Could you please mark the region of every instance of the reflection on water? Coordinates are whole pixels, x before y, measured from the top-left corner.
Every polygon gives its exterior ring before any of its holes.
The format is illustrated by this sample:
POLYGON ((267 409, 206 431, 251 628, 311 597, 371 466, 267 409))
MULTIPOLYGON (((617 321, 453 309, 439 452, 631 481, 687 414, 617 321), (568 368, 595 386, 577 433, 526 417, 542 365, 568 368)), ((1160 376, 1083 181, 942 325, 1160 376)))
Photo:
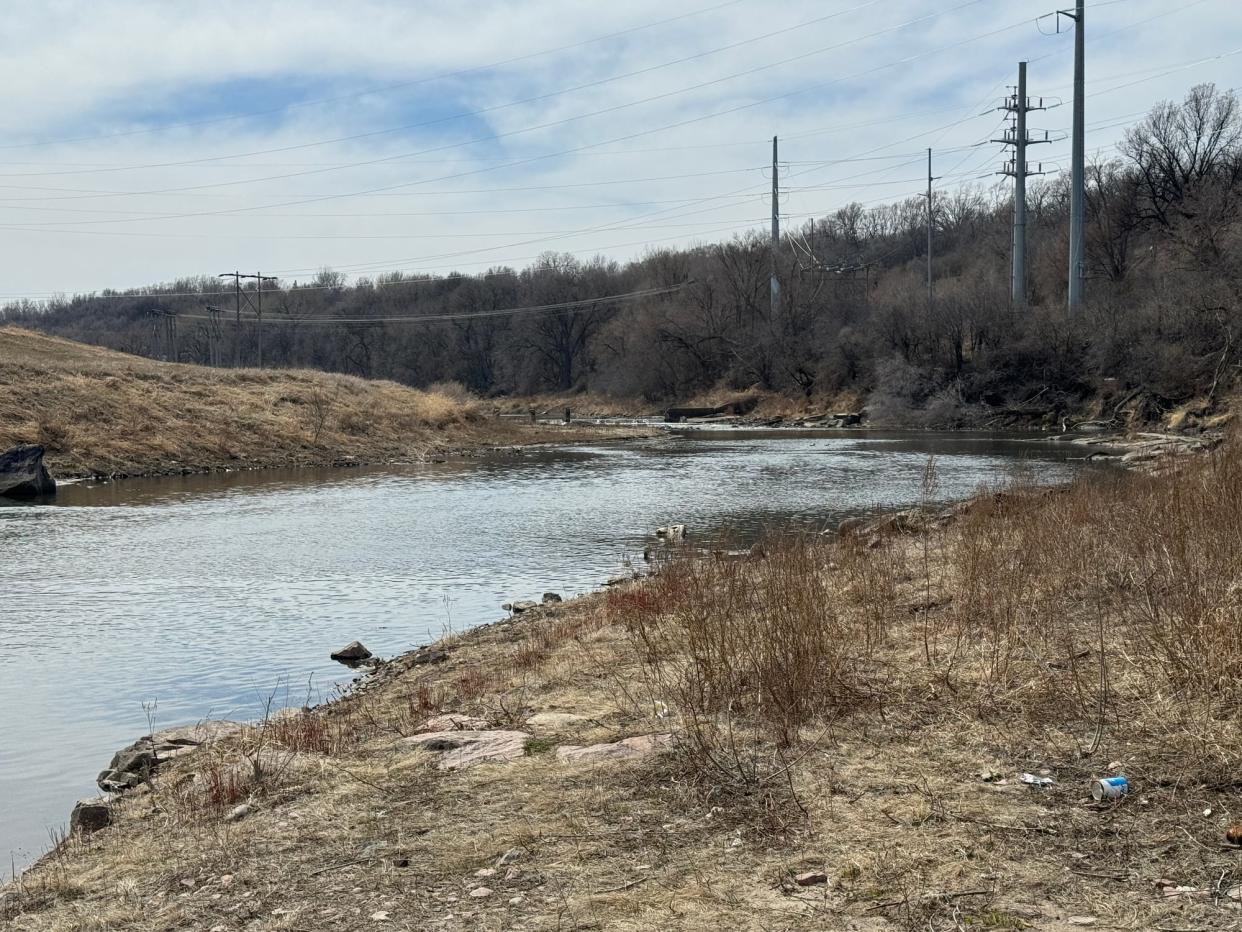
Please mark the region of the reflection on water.
POLYGON ((1077 467, 1061 449, 984 435, 703 431, 672 439, 614 446, 549 450, 471 461, 385 469, 273 471, 65 486, 53 505, 0 507, 0 664, 0 710, 0 852, 27 861, 46 845, 48 827, 63 824, 74 799, 94 792, 92 779, 113 751, 146 729, 142 703, 158 702, 157 725, 171 725, 206 717, 254 717, 273 692, 280 703, 321 698, 352 673, 326 659, 330 650, 356 638, 384 656, 500 616, 500 603, 555 590, 567 596, 587 591, 618 570, 626 554, 640 552, 656 525, 683 521, 698 536, 726 528, 743 541, 765 529, 820 529, 847 515, 917 502, 929 452, 938 456, 938 497, 953 498, 1018 477, 1061 482, 1077 467))

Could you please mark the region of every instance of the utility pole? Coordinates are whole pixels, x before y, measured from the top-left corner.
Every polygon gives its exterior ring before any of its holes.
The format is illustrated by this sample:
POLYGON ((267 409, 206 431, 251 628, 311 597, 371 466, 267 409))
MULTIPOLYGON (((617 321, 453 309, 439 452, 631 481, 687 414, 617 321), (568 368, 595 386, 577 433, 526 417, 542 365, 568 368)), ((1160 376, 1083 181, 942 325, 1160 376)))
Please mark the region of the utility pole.
POLYGON ((1085 0, 1076 0, 1075 12, 1058 11, 1075 21, 1074 96, 1073 111, 1068 295, 1068 306, 1071 312, 1083 305, 1085 289, 1085 122, 1084 103, 1085 35, 1084 30, 1085 0))
POLYGON ((235 284, 235 307, 236 319, 233 364, 233 368, 240 368, 241 362, 241 295, 240 280, 242 276, 238 270, 231 273, 221 273, 217 276, 223 278, 233 277, 235 284))
POLYGON ((257 328, 257 368, 263 368, 263 336, 261 295, 262 297, 262 285, 264 281, 277 281, 275 276, 263 276, 260 271, 252 275, 248 274, 238 276, 242 278, 256 280, 256 306, 257 328))
POLYGON ((777 274, 780 239, 779 212, 778 149, 778 137, 774 135, 772 153, 772 172, 771 217, 772 222, 771 239, 771 281, 770 285, 771 315, 774 320, 779 310, 780 294, 780 288, 777 274))
POLYGON ((1026 153, 1028 145, 1051 142, 1046 131, 1043 138, 1031 138, 1027 128, 1027 112, 1044 109, 1042 97, 1037 104, 1033 104, 1027 94, 1027 61, 1019 62, 1018 83, 1014 94, 999 108, 1013 114, 1014 123, 1001 139, 993 140, 1014 148, 1014 156, 999 173, 1014 178, 1014 208, 1013 231, 1012 303, 1016 308, 1026 304, 1026 177, 1042 173, 1042 166, 1033 172, 1027 162, 1026 153))
POLYGON ((927 250, 926 269, 928 312, 930 316, 934 306, 933 275, 933 228, 934 224, 933 201, 933 183, 936 179, 932 173, 932 149, 928 147, 927 202, 927 250))
POLYGON ((222 335, 220 320, 222 309, 215 306, 208 305, 206 309, 209 317, 208 330, 209 354, 209 364, 213 367, 220 367, 222 363, 221 341, 222 335))

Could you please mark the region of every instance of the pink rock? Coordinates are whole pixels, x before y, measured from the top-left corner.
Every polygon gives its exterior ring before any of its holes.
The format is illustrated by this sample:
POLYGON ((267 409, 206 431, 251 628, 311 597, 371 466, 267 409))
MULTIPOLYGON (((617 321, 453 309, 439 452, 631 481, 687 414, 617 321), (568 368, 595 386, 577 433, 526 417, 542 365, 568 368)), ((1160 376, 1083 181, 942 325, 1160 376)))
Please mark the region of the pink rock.
POLYGON ((457 769, 484 763, 519 759, 525 756, 525 748, 529 735, 521 731, 463 730, 424 733, 401 739, 395 746, 405 749, 422 748, 442 755, 437 767, 443 770, 457 769))
POLYGON ((616 742, 582 746, 561 746, 556 749, 556 756, 558 760, 569 762, 590 762, 608 760, 620 760, 642 758, 672 747, 674 740, 672 734, 654 734, 627 738, 616 742))

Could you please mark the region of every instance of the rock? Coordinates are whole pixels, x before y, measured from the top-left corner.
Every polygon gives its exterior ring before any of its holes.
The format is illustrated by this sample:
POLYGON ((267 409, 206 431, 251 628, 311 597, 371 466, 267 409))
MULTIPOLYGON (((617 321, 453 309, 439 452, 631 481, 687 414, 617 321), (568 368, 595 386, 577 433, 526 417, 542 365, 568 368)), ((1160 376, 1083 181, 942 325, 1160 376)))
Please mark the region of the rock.
POLYGON ((1242 822, 1237 822, 1228 827, 1225 833, 1225 839, 1229 844, 1237 846, 1242 846, 1242 822))
POLYGON ((158 760, 150 738, 143 738, 133 744, 115 753, 107 769, 98 774, 96 782, 99 787, 106 792, 123 792, 136 787, 148 781, 157 766, 158 760))
POLYGON ((563 598, 560 594, 553 592, 544 592, 542 598, 543 605, 563 602, 563 598))
POLYGON ((107 769, 97 774, 96 783, 105 793, 122 793, 136 788, 146 782, 149 777, 107 769))
POLYGON ((486 887, 481 886, 470 891, 469 896, 473 898, 484 898, 492 895, 493 891, 486 887))
POLYGON ((446 651, 429 648, 424 647, 415 652, 411 662, 416 665, 435 664, 444 662, 449 659, 449 655, 446 651))
POLYGON ((574 763, 632 759, 645 757, 673 746, 674 740, 672 734, 654 734, 627 738, 616 742, 582 746, 563 745, 556 749, 557 760, 574 763))
POLYGON ((459 730, 424 733, 400 739, 395 746, 402 749, 413 749, 420 748, 443 755, 437 764, 440 770, 452 770, 492 762, 515 760, 525 756, 525 747, 529 736, 526 732, 497 730, 464 731, 459 730))
POLYGON ((88 835, 105 827, 111 823, 111 808, 106 797, 97 797, 78 801, 73 808, 70 819, 70 832, 84 835, 88 835))
POLYGON ((511 848, 499 857, 496 862, 497 866, 507 866, 512 864, 521 859, 524 855, 524 849, 518 848, 511 848))
POLYGON ((660 527, 655 531, 656 536, 668 540, 680 540, 686 538, 686 525, 682 524, 671 524, 666 526, 660 527))
POLYGON ((232 809, 225 817, 225 822, 237 822, 242 820, 248 816, 252 811, 252 807, 248 804, 241 804, 232 809))
POLYGON ((356 640, 329 655, 331 659, 352 666, 359 665, 362 661, 372 658, 372 653, 360 642, 356 640))
POLYGON ((43 464, 44 448, 34 444, 22 444, 14 447, 0 455, 0 495, 15 498, 32 498, 55 494, 56 484, 43 464))
POLYGON ((572 713, 547 711, 538 713, 527 719, 526 724, 537 730, 555 730, 568 727, 587 720, 585 716, 572 713))
MULTIPOLYGON (((842 520, 837 527, 836 533, 842 536, 846 536, 860 533, 866 530, 868 523, 870 519, 863 517, 854 516, 842 520)), ((825 530, 825 534, 830 534, 834 532, 825 530)))
POLYGON ((483 879, 493 877, 496 873, 496 868, 482 868, 476 871, 474 875, 477 878, 483 879))
POLYGON ((490 723, 481 718, 455 713, 450 713, 432 717, 423 724, 422 730, 428 732, 457 731, 484 731, 490 729, 490 723))
POLYGON ((512 602, 507 608, 515 614, 520 614, 538 608, 540 604, 527 600, 512 602))
POLYGON ((844 412, 840 413, 834 413, 833 417, 838 422, 838 426, 846 427, 847 426, 855 426, 861 423, 862 419, 862 414, 858 412, 844 412))
POLYGON ((633 574, 624 574, 610 577, 602 584, 607 587, 612 587, 625 584, 631 582, 638 577, 633 574))
POLYGON ((827 874, 822 871, 809 871, 798 874, 794 878, 794 882, 799 886, 805 887, 810 886, 825 884, 828 880, 827 874))
POLYGON ((96 782, 106 792, 123 792, 135 789, 148 782, 160 763, 193 751, 201 745, 235 733, 246 726, 230 721, 205 721, 196 724, 168 729, 141 738, 114 754, 109 766, 98 775, 96 782))

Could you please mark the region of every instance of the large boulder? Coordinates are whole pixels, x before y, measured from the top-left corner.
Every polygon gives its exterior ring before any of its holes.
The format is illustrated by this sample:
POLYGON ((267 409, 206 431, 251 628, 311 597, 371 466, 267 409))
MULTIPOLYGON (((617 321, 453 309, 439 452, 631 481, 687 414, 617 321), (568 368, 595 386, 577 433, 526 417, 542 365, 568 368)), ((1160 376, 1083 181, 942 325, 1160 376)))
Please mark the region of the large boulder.
POLYGON ((0 495, 15 498, 31 498, 54 494, 56 490, 56 484, 43 464, 44 448, 34 444, 24 444, 12 448, 0 455, 0 495))
POLYGON ((111 809, 107 797, 97 797, 78 801, 72 811, 70 821, 70 832, 74 834, 87 835, 106 827, 112 822, 111 809))
POLYGON ((227 721, 205 721, 196 724, 171 728, 142 737, 114 754, 107 768, 98 775, 96 783, 105 792, 120 793, 134 789, 149 781, 161 763, 190 752, 202 745, 237 732, 245 727, 239 723, 227 721))

